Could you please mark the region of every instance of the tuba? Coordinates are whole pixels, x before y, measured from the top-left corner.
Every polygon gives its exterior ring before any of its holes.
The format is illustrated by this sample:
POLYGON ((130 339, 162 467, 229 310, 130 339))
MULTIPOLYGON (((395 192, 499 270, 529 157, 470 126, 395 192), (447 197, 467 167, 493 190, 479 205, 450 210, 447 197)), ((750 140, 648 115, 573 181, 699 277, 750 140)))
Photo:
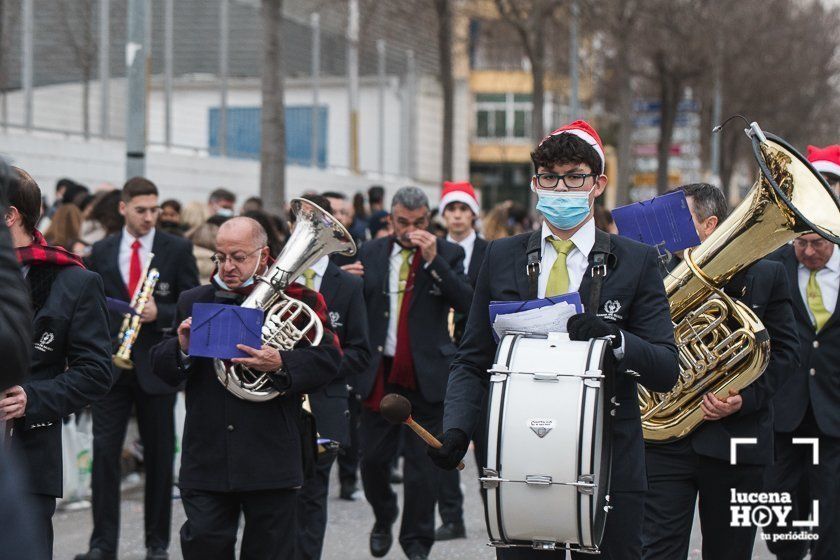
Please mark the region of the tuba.
MULTIPOLYGON (((272 346, 280 350, 291 350, 303 337, 307 337, 312 345, 319 344, 323 334, 323 325, 313 310, 302 301, 286 296, 283 292, 301 273, 322 257, 337 252, 347 256, 355 255, 356 247, 349 233, 334 217, 312 202, 296 198, 291 201, 291 210, 297 218, 294 231, 275 261, 262 276, 256 276, 256 286, 241 306, 266 311, 261 334, 263 344, 272 346)), ((263 402, 277 397, 280 393, 272 386, 269 374, 218 359, 214 359, 214 368, 218 379, 230 392, 241 399, 256 402, 263 402)))
POLYGON ((725 294, 722 288, 740 271, 802 234, 814 232, 834 243, 840 242, 840 205, 827 184, 802 155, 780 138, 762 131, 755 122, 745 131, 752 141, 753 153, 760 167, 759 177, 744 200, 700 246, 685 251, 683 261, 665 280, 665 288, 669 301, 678 353, 679 377, 673 389, 666 393, 651 392, 640 386, 638 390, 644 437, 647 441, 660 442, 674 441, 691 433, 702 421, 701 401, 705 393, 712 392, 720 398, 726 398, 730 390, 740 391, 763 373, 770 359, 770 340, 764 325, 749 307, 725 294))

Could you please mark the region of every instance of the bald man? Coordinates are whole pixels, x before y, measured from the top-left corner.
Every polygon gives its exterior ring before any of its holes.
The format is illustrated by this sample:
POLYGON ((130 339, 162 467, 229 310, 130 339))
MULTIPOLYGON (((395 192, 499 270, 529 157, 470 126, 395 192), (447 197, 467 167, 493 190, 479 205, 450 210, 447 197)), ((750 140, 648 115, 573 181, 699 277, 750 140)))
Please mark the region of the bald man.
POLYGON ((290 559, 295 557, 296 495, 304 480, 303 453, 314 442, 302 440, 300 394, 311 392, 326 385, 337 375, 341 358, 334 334, 327 329, 326 308, 321 295, 294 283, 285 290, 286 295, 308 304, 318 315, 325 327, 324 337, 318 347, 303 343, 288 352, 269 347, 254 348, 238 345, 249 357, 231 360, 257 371, 268 372, 280 396, 265 402, 246 401, 234 396, 217 379, 211 358, 189 357, 192 307, 195 303, 221 303, 239 305, 253 289, 270 264, 266 233, 254 219, 239 217, 226 221, 217 232, 215 260, 216 268, 209 284, 184 292, 178 300, 176 315, 177 334, 152 349, 153 370, 162 379, 174 387, 186 381, 187 410, 179 484, 187 519, 180 532, 184 560, 233 560, 240 513, 244 514, 245 524, 241 558, 290 559))

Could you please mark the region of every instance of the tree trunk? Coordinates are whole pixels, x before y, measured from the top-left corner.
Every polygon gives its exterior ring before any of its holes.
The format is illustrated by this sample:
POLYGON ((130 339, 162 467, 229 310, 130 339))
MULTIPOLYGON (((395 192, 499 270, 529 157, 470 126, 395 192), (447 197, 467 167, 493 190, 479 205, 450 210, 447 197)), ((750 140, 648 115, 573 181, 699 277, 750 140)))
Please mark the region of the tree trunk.
POLYGON ((86 141, 90 136, 90 69, 85 69, 83 76, 82 108, 83 128, 83 134, 86 141))
POLYGON ((531 63, 532 69, 532 137, 537 143, 544 137, 545 133, 544 120, 543 116, 544 112, 545 96, 545 47, 543 42, 538 39, 533 39, 531 63))
POLYGON ((286 156, 284 110, 283 69, 281 32, 282 28, 282 0, 262 0, 264 56, 262 78, 261 145, 260 193, 267 211, 280 214, 285 202, 285 162, 286 156))
POLYGON ((619 114, 619 125, 617 143, 617 160, 618 172, 616 178, 616 201, 619 206, 628 204, 630 200, 630 190, 632 183, 633 162, 632 158, 633 100, 632 77, 630 71, 629 50, 629 42, 630 38, 629 34, 622 34, 617 59, 616 70, 618 74, 619 100, 618 104, 619 114))
POLYGON ((437 13, 439 26, 438 33, 439 68, 443 100, 443 112, 442 163, 441 174, 444 181, 453 179, 453 145, 454 117, 454 83, 452 63, 452 13, 450 0, 434 0, 437 13))
POLYGON ((661 194, 667 191, 669 186, 669 177, 668 170, 670 155, 670 150, 678 103, 682 87, 679 78, 660 71, 660 100, 661 104, 660 115, 660 131, 657 149, 657 192, 661 194))

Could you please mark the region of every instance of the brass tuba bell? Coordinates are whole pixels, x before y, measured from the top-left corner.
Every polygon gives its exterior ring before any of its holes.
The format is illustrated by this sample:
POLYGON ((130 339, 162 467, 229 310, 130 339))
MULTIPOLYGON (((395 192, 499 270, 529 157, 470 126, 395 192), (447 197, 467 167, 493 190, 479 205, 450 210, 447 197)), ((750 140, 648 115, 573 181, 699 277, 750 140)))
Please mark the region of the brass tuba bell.
POLYGON ((691 433, 704 419, 700 405, 704 394, 712 392, 720 398, 727 398, 730 389, 740 391, 764 373, 770 358, 770 341, 765 327, 752 310, 725 294, 722 289, 735 274, 802 234, 813 231, 834 243, 840 242, 840 205, 827 184, 802 155, 780 138, 762 132, 755 122, 746 131, 753 143, 753 151, 760 168, 759 177, 746 197, 722 224, 697 248, 685 251, 684 260, 665 280, 678 350, 679 376, 675 387, 667 393, 651 392, 639 386, 639 398, 644 437, 648 441, 665 442, 677 440, 691 433))
MULTIPOLYGON (((341 223, 325 210, 308 200, 295 198, 291 202, 291 210, 297 218, 294 231, 275 261, 262 276, 256 277, 256 287, 242 303, 242 307, 265 310, 265 317, 261 334, 263 344, 270 345, 281 350, 290 350, 305 336, 313 346, 319 344, 323 334, 323 325, 313 310, 302 301, 286 296, 283 292, 299 275, 323 256, 338 252, 351 257, 356 251, 356 246, 350 235, 341 223)), ((269 374, 238 365, 215 359, 214 368, 220 382, 234 395, 244 400, 261 402, 276 398, 280 393, 272 386, 269 374)))

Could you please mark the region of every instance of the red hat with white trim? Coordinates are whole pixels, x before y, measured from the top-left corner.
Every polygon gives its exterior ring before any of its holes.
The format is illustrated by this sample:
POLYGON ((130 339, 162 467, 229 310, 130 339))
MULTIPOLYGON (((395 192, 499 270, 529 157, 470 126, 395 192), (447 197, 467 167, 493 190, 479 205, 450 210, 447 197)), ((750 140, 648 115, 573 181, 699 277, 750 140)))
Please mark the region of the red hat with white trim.
POLYGON ((455 202, 460 202, 466 204, 473 212, 477 217, 479 214, 479 206, 474 188, 469 182, 453 182, 445 181, 443 184, 443 190, 439 205, 440 211, 443 212, 448 204, 455 202))
POLYGON ((563 134, 571 134, 583 140, 595 150, 599 157, 601 164, 601 169, 592 171, 604 172, 605 158, 602 141, 596 131, 586 121, 578 120, 555 130, 548 135, 540 142, 540 146, 550 138, 556 136, 563 134))
POLYGON ((809 145, 807 151, 807 156, 808 160, 818 172, 822 173, 831 174, 840 177, 840 145, 831 145, 824 148, 820 148, 809 145))

